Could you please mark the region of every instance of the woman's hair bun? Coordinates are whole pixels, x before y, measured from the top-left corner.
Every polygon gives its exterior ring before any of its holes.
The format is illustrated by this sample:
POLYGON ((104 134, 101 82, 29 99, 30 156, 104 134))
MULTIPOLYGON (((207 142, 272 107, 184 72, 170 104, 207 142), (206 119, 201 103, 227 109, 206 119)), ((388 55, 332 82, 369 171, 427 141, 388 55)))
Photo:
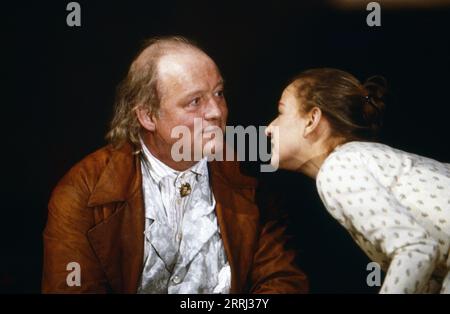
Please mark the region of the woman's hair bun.
POLYGON ((363 86, 366 92, 363 109, 364 120, 365 120, 368 127, 374 135, 378 133, 382 125, 385 106, 384 98, 387 92, 387 82, 385 78, 381 76, 371 76, 364 82, 363 86))
POLYGON ((383 99, 385 95, 387 92, 387 82, 385 78, 381 76, 377 75, 376 76, 372 76, 367 79, 364 83, 363 85, 368 94, 369 98, 379 99, 383 99))

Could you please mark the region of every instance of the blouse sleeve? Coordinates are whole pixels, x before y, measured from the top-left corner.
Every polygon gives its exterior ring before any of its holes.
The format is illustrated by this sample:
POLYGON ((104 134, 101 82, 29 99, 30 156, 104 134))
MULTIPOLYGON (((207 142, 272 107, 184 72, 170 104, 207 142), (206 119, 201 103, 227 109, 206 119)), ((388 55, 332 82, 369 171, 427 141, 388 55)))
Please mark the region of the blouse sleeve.
POLYGON ((358 233, 378 250, 384 253, 391 261, 380 293, 414 293, 422 291, 427 284, 434 269, 438 254, 438 246, 436 241, 429 236, 428 232, 412 219, 406 209, 397 200, 387 187, 381 184, 361 160, 360 155, 356 153, 349 155, 335 154, 321 170, 317 179, 317 184, 320 196, 330 213, 344 225, 348 230, 358 233))

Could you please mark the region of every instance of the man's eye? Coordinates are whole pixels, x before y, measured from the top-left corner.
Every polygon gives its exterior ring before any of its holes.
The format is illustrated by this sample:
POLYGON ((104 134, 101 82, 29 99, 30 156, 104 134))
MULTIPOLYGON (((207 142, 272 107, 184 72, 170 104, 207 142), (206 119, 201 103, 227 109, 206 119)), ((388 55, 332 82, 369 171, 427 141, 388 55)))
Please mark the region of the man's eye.
POLYGON ((222 90, 218 90, 220 91, 215 92, 215 96, 219 97, 223 97, 224 95, 224 91, 222 90))
POLYGON ((191 101, 188 105, 189 106, 198 106, 200 103, 200 97, 197 97, 191 101))

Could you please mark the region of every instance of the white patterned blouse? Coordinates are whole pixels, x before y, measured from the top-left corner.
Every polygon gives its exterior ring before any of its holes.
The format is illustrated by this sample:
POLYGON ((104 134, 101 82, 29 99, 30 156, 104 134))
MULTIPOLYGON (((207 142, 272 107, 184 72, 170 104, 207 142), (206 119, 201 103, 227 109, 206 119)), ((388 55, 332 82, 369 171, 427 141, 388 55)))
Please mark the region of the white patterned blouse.
POLYGON ((321 167, 316 179, 317 189, 325 206, 332 216, 346 228, 356 242, 372 260, 378 263, 387 272, 380 293, 410 293, 433 292, 450 293, 450 260, 449 256, 450 236, 450 165, 399 150, 378 143, 354 141, 338 146, 327 158, 321 167))

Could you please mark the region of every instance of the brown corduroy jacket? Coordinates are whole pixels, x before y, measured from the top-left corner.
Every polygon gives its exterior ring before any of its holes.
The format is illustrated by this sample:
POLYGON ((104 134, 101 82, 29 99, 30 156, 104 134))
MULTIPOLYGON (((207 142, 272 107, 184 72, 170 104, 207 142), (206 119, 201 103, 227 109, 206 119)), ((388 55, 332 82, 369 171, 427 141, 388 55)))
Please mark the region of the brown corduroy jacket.
MULTIPOLYGON (((142 181, 139 155, 133 154, 132 144, 127 144, 115 151, 109 145, 88 156, 72 168, 61 180, 53 191, 49 203, 47 224, 44 233, 44 257, 42 291, 46 293, 136 293, 143 266, 145 210, 142 189, 142 181), (80 286, 69 286, 66 281, 71 269, 67 270, 67 265, 72 262, 80 264, 81 276, 80 286)), ((285 248, 284 225, 277 220, 263 219, 255 200, 256 180, 241 173, 237 162, 223 162, 213 161, 208 164, 212 189, 216 202, 216 213, 225 249, 231 268, 231 293, 302 293, 308 291, 308 284, 305 276, 295 265, 293 252, 285 248)))

